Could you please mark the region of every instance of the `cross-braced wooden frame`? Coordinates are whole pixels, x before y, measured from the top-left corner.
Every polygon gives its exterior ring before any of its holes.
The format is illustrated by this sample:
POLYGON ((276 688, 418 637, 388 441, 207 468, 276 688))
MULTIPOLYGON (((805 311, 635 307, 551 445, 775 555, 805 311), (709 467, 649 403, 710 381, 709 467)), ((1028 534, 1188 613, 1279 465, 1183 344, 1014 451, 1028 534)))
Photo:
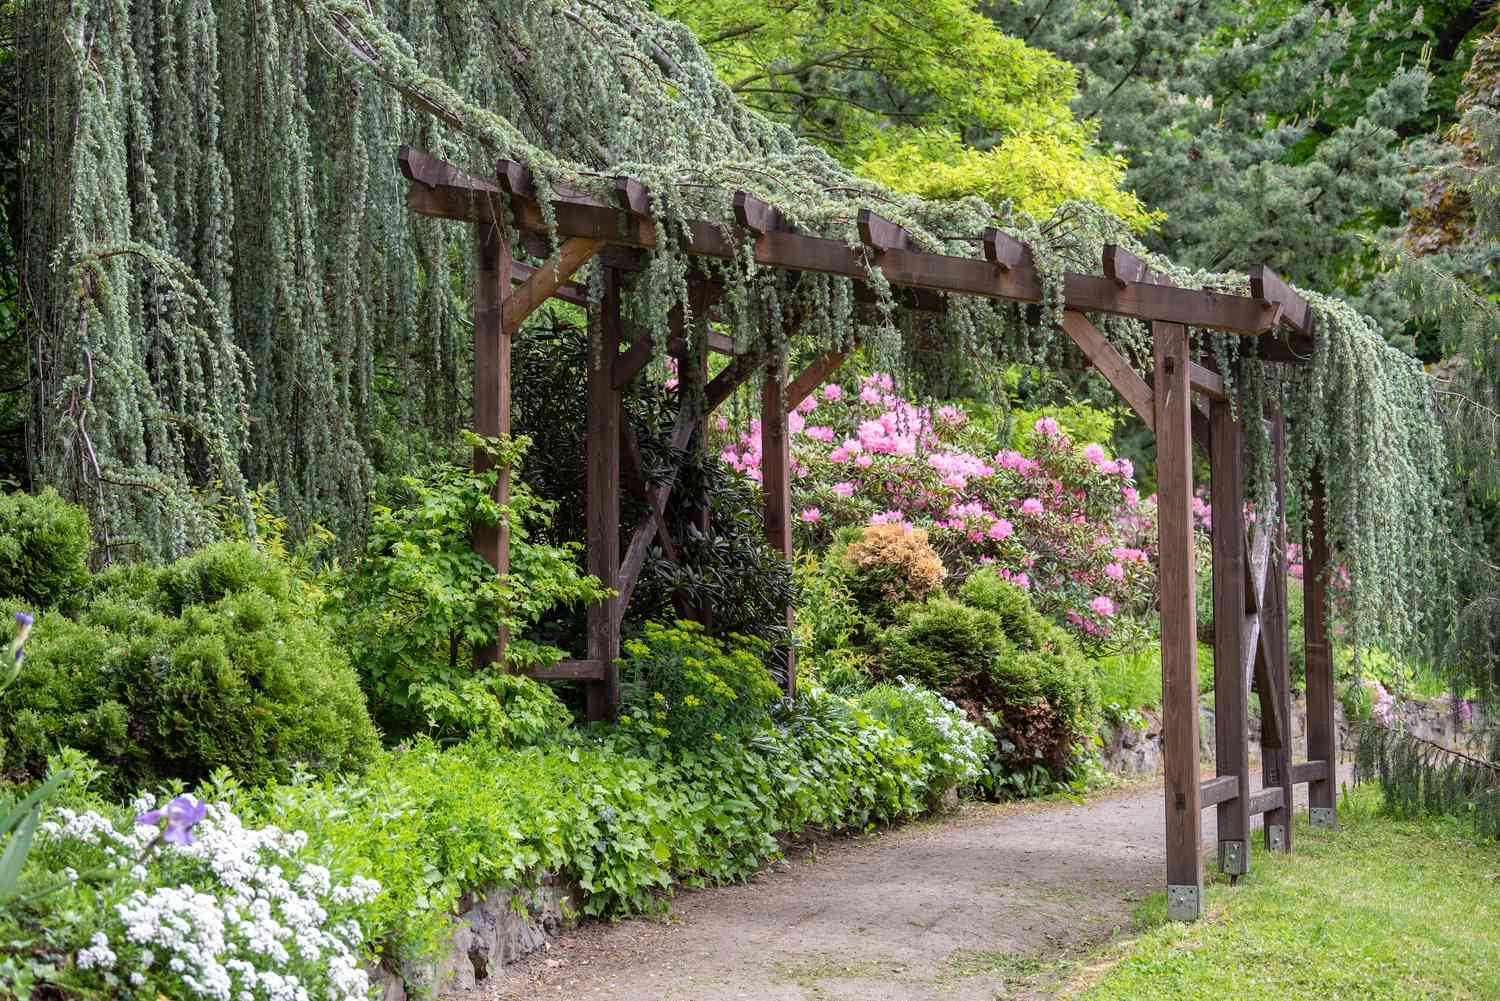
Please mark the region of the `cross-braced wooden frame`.
MULTIPOLYGON (((1241 428, 1212 361, 1190 357, 1189 327, 1230 331, 1246 337, 1245 352, 1292 364, 1311 354, 1315 319, 1306 301, 1263 265, 1252 270, 1249 297, 1173 287, 1122 248, 1108 247, 1100 275, 1066 274, 1062 329, 1157 436, 1167 896, 1172 917, 1195 919, 1202 910, 1201 810, 1216 807, 1220 866, 1233 876, 1248 872, 1251 818, 1261 814, 1267 850, 1290 850, 1294 785, 1307 782, 1314 823, 1334 823, 1336 763, 1332 656, 1328 641, 1323 486, 1315 478, 1306 525, 1304 573, 1308 717, 1305 761, 1293 762, 1286 604, 1285 421, 1280 412, 1250 417, 1270 421, 1276 474, 1277 518, 1246 529, 1241 428), (1195 566, 1191 512, 1194 444, 1209 454, 1213 503, 1215 778, 1200 778, 1195 566), (1151 323, 1154 362, 1150 382, 1138 375, 1087 317, 1091 313, 1123 315, 1151 323), (1260 701, 1263 789, 1250 793, 1248 696, 1252 680, 1260 701)), ((555 192, 549 212, 562 245, 539 267, 517 262, 498 224, 503 203, 529 252, 545 255, 546 217, 530 174, 516 162, 500 161, 493 181, 477 178, 415 149, 400 154, 412 212, 474 224, 477 285, 474 298, 475 431, 490 437, 510 433, 510 341, 528 315, 550 297, 589 306, 587 294, 570 278, 588 261, 603 254, 603 293, 597 308, 590 307, 586 434, 586 568, 616 594, 588 608, 586 657, 533 672, 538 679, 586 681, 590 719, 612 719, 619 707, 618 659, 622 616, 653 544, 675 560, 675 545, 662 515, 675 483, 647 486, 620 395, 653 356, 645 336, 628 337, 620 313, 621 289, 640 252, 657 245, 648 191, 632 177, 617 178, 614 204, 566 190, 555 192), (648 512, 619 553, 621 485, 644 500, 648 512)), ((1044 291, 1029 248, 994 228, 980 235, 984 259, 922 252, 900 226, 865 209, 858 219, 863 249, 791 230, 772 207, 743 191, 733 199, 737 225, 763 267, 846 276, 856 281, 856 299, 875 301, 865 282, 871 256, 905 308, 941 311, 943 292, 1038 304, 1044 291)), ((789 411, 839 368, 844 354, 830 351, 789 381, 780 362, 737 357, 697 394, 685 394, 671 442, 682 453, 711 413, 762 366, 761 419, 765 532, 771 545, 791 559, 789 411)), ((694 343, 731 356, 734 346, 715 333, 688 339, 679 311, 669 345, 686 378, 707 379, 707 358, 688 356, 694 343)), ((717 222, 696 221, 680 249, 692 256, 732 259, 736 244, 717 222)), ((474 545, 502 575, 509 567, 507 528, 503 525, 476 528, 474 545)), ((694 322, 704 324, 720 289, 705 280, 692 284, 694 322)), ((797 684, 793 652, 784 661, 789 695, 797 684)), ((509 473, 501 470, 499 499, 509 498, 509 473)), ((476 651, 480 663, 493 662, 500 650, 476 651)))

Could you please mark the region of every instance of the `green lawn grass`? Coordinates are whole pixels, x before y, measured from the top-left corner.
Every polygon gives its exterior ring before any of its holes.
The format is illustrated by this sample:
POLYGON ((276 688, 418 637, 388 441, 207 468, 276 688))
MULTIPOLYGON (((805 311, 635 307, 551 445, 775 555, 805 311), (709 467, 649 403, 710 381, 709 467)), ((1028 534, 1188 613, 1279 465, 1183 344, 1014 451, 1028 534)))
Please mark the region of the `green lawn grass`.
POLYGON ((1118 945, 1078 977, 1065 997, 1086 1001, 1318 999, 1488 1001, 1500 1000, 1500 844, 1478 843, 1447 822, 1399 822, 1378 814, 1379 792, 1368 787, 1340 800, 1340 830, 1330 832, 1298 827, 1295 854, 1275 858, 1257 850, 1251 875, 1237 886, 1211 885, 1206 893, 1207 919, 1191 925, 1166 923, 1164 896, 1157 894, 1143 903, 1140 918, 1146 930, 1137 938, 1118 945))

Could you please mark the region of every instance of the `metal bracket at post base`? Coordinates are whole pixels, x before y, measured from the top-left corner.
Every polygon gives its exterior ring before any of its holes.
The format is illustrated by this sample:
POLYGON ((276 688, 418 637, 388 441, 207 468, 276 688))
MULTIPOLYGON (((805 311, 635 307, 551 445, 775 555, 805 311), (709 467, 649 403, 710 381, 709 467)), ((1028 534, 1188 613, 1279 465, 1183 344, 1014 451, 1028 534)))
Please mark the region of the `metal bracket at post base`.
POLYGON ((1225 840, 1219 842, 1219 862, 1221 872, 1227 875, 1245 875, 1248 871, 1248 842, 1240 840, 1225 840))
POLYGON ((1197 885, 1169 885, 1167 889, 1168 919, 1175 921, 1196 921, 1202 916, 1202 887, 1197 885))
POLYGON ((1266 826, 1266 836, 1267 846, 1270 851, 1286 851, 1285 829, 1283 825, 1273 824, 1266 826))
POLYGON ((1332 807, 1310 807, 1310 826, 1317 828, 1325 828, 1332 829, 1337 827, 1336 810, 1332 807))

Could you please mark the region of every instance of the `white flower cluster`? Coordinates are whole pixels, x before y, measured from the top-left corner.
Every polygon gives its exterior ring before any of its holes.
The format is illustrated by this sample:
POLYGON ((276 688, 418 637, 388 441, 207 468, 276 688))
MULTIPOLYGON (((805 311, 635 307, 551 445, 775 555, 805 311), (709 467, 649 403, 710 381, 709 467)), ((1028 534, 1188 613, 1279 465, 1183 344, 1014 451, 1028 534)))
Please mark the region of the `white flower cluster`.
POLYGON ((953 702, 939 693, 924 688, 903 678, 898 678, 898 686, 925 709, 928 723, 942 736, 947 749, 939 754, 945 768, 957 775, 960 783, 978 778, 993 749, 994 739, 990 733, 968 718, 967 714, 953 702))
MULTIPOLYGON (((75 959, 78 970, 100 970, 106 984, 117 982, 110 970, 126 973, 132 986, 182 987, 168 996, 226 1001, 366 1001, 371 987, 358 957, 363 932, 352 912, 376 898, 380 884, 362 876, 336 886, 328 869, 298 858, 308 842, 305 832, 285 832, 276 827, 248 828, 224 804, 211 804, 203 821, 193 828, 194 843, 188 846, 161 845, 157 865, 136 864, 126 882, 136 884, 75 959), (189 876, 176 886, 151 885, 152 867, 189 876)), ((156 836, 149 826, 124 835, 98 814, 73 815, 59 810, 60 821, 46 829, 50 838, 74 838, 97 847, 142 848, 156 836)))

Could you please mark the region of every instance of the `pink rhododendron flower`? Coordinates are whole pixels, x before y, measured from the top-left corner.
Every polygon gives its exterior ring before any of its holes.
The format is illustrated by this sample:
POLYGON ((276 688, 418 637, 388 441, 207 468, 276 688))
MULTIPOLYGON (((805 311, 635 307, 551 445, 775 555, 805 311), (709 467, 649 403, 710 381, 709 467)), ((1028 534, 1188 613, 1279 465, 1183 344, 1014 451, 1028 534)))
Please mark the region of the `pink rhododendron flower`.
POLYGON ((842 399, 843 395, 843 390, 841 386, 835 383, 830 383, 823 388, 823 395, 826 400, 831 401, 838 401, 842 399))
POLYGON ((994 522, 990 527, 987 533, 988 537, 993 540, 998 541, 1004 540, 1014 534, 1014 528, 1011 522, 1002 518, 994 522))
POLYGON ((836 495, 847 498, 852 496, 856 489, 854 483, 846 481, 834 483, 831 489, 836 495))
POLYGON ((806 427, 804 432, 806 436, 814 440, 826 443, 830 443, 834 440, 835 434, 834 430, 830 427, 818 425, 806 427))
POLYGON ((1097 615, 1101 617, 1109 617, 1114 614, 1115 608, 1111 599, 1107 596, 1103 595, 1098 595, 1090 603, 1091 610, 1097 615))
POLYGON ((821 510, 817 507, 810 507, 800 512, 799 516, 802 521, 808 523, 815 523, 821 520, 822 516, 821 510))
POLYGON ((815 395, 810 394, 798 403, 796 408, 796 412, 804 415, 811 413, 817 406, 817 399, 815 395))
POLYGON ((1043 511, 1043 503, 1037 498, 1032 497, 1024 500, 1021 506, 1022 513, 1028 515, 1040 515, 1043 511))
POLYGON ((867 385, 860 391, 860 401, 868 405, 880 405, 883 399, 883 394, 874 386, 867 385))
POLYGON ((868 469, 872 467, 874 463, 873 459, 870 455, 862 454, 855 459, 856 465, 864 469, 868 469))
POLYGON ((1041 417, 1033 424, 1033 430, 1038 433, 1048 437, 1053 438, 1060 436, 1061 431, 1057 421, 1051 417, 1041 417))
POLYGON ((1116 461, 1116 470, 1119 475, 1128 478, 1132 478, 1134 473, 1133 464, 1128 458, 1121 458, 1116 461))
POLYGON ((1134 508, 1138 505, 1139 495, 1136 488, 1127 486, 1121 489, 1126 503, 1129 507, 1134 508))
POLYGON ((1126 576, 1124 568, 1118 563, 1112 563, 1106 564, 1105 571, 1105 575, 1111 579, 1117 581, 1123 581, 1126 576))
POLYGON ((1096 443, 1091 443, 1084 448, 1082 453, 1084 458, 1088 460, 1092 465, 1098 466, 1106 461, 1105 453, 1102 447, 1096 443))

